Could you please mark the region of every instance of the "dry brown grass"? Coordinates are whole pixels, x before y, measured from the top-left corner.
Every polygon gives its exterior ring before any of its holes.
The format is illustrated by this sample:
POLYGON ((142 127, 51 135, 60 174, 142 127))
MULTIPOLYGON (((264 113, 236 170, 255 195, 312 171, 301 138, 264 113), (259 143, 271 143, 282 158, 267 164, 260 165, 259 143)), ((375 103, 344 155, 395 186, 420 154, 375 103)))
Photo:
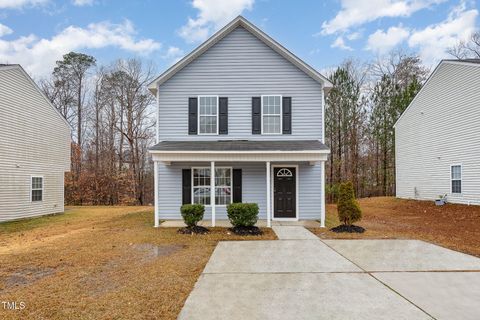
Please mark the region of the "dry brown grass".
POLYGON ((419 201, 398 199, 391 197, 379 197, 358 200, 363 212, 363 219, 357 224, 368 230, 362 234, 333 233, 327 229, 339 225, 335 205, 327 205, 326 229, 310 229, 321 238, 339 238, 350 239, 385 238, 418 239, 434 243, 455 250, 460 251, 480 257, 480 206, 473 206, 449 204, 440 207, 435 205, 432 201, 419 201))
POLYGON ((214 228, 209 235, 178 235, 175 228, 152 228, 152 209, 147 207, 73 207, 62 215, 33 219, 12 223, 0 224, 0 301, 25 301, 26 309, 19 311, 5 311, 0 303, 0 319, 175 319, 209 258, 219 240, 275 239, 273 232, 268 228, 262 237, 242 237, 230 234, 226 229, 214 228))

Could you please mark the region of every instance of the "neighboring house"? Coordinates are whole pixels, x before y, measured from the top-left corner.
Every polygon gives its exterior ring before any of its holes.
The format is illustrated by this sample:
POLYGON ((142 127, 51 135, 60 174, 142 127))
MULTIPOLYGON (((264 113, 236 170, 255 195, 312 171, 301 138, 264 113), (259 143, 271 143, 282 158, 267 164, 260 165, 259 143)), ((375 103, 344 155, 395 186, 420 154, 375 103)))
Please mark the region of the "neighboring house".
POLYGON ((156 95, 158 103, 157 116, 157 144, 150 149, 154 163, 155 173, 155 226, 162 219, 181 219, 180 206, 186 203, 200 203, 206 205, 205 219, 216 219, 227 219, 226 205, 233 202, 257 203, 260 209, 259 219, 267 219, 269 226, 272 220, 318 219, 325 223, 324 167, 329 150, 324 144, 324 92, 333 85, 323 76, 242 17, 238 17, 161 75, 148 86, 151 92, 156 95))
POLYGON ((431 200, 447 195, 447 202, 470 204, 480 204, 480 59, 469 59, 465 60, 444 60, 439 64, 425 84, 399 119, 395 125, 396 153, 396 197, 414 199, 431 200))
POLYGON ((70 127, 66 121, 50 102, 20 65, 0 65, 0 221, 4 221, 55 213, 64 212, 64 173, 70 169, 70 127))

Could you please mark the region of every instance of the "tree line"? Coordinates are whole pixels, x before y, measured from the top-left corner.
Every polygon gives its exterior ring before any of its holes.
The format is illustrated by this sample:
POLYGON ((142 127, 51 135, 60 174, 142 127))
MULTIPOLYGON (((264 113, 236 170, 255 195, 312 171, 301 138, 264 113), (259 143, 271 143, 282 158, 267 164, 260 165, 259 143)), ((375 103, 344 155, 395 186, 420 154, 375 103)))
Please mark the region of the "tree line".
MULTIPOLYGON (((50 78, 40 81, 40 86, 48 98, 72 126, 71 171, 65 175, 65 199, 67 204, 115 205, 120 204, 140 205, 153 203, 153 165, 149 159, 148 148, 155 143, 155 98, 146 88, 155 76, 153 67, 135 59, 119 60, 107 66, 98 66, 95 57, 81 53, 70 52, 57 62, 50 78)), ((351 181, 358 197, 395 195, 395 149, 394 124, 421 88, 430 71, 422 63, 418 55, 396 50, 370 63, 362 63, 350 59, 345 61, 328 75, 334 86, 326 96, 325 113, 325 139, 331 151, 326 167, 326 188, 328 201, 336 201, 340 184, 345 181, 351 181)), ((447 51, 458 59, 480 58, 480 33, 476 32, 469 41, 461 42, 447 51)))
POLYGON ((154 96, 148 92, 147 84, 153 80, 154 73, 152 66, 146 66, 136 59, 119 60, 108 66, 97 66, 95 57, 80 53, 70 52, 57 62, 50 78, 40 81, 41 88, 54 105, 72 126, 71 171, 65 175, 65 200, 67 204, 115 205, 120 204, 142 205, 153 202, 153 165, 149 162, 147 148, 154 143, 155 117, 154 96))
MULTIPOLYGON (((418 55, 395 50, 371 63, 361 63, 357 61, 347 60, 335 69, 328 77, 334 86, 326 97, 325 121, 326 129, 326 142, 331 151, 326 167, 326 189, 328 201, 336 201, 340 184, 345 181, 352 181, 357 197, 384 196, 395 195, 395 144, 394 125, 421 88, 431 70, 423 65, 418 55)), ((475 32, 468 41, 463 41, 448 49, 448 53, 457 59, 480 58, 480 32, 475 32)))

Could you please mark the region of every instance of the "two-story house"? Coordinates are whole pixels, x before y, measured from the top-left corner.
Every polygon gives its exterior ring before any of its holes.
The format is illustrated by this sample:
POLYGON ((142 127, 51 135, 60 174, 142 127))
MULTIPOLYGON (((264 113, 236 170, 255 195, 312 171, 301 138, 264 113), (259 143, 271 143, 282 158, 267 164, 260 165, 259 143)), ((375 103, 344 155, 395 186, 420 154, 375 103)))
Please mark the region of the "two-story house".
POLYGON ((448 202, 455 203, 480 205, 480 59, 467 59, 463 60, 442 60, 421 89, 395 124, 396 186, 396 197, 423 200, 433 200, 445 196, 448 202))
POLYGON ((16 64, 10 65, 0 64, 0 221, 4 221, 63 212, 64 208, 64 173, 70 170, 70 154, 71 128, 65 119, 51 103, 20 65, 16 64))
POLYGON ((150 148, 155 170, 155 227, 164 219, 181 219, 180 206, 187 203, 200 203, 206 206, 205 219, 211 219, 214 227, 216 219, 227 219, 226 205, 233 202, 256 202, 260 207, 259 218, 266 219, 269 227, 272 220, 288 220, 311 219, 320 220, 323 227, 325 220, 324 168, 329 150, 324 143, 324 95, 332 85, 326 78, 240 15, 189 54, 158 77, 149 85, 149 89, 157 98, 157 144, 150 148))

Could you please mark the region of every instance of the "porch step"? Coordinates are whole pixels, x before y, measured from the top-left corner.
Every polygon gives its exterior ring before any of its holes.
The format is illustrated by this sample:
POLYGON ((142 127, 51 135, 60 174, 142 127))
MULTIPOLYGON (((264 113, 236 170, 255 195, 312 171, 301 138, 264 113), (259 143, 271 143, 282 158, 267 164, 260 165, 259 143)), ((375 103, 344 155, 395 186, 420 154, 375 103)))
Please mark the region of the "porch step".
POLYGON ((276 234, 279 240, 318 240, 319 238, 305 228, 301 226, 273 226, 272 228, 273 230, 276 234))

